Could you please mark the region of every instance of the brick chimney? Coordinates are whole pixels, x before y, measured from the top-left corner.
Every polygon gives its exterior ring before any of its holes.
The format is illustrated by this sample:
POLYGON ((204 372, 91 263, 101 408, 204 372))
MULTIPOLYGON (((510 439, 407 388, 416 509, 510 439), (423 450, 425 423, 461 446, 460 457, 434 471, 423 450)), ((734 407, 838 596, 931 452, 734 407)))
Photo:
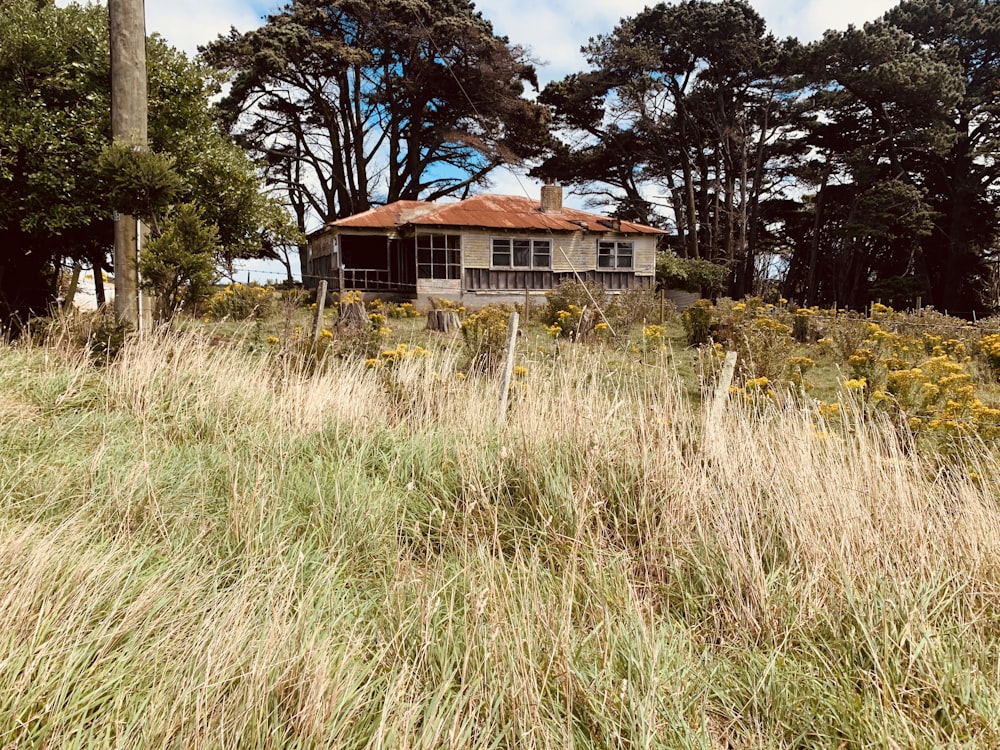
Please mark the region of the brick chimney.
POLYGON ((540 204, 542 212, 548 213, 551 212, 558 212, 562 210, 562 206, 563 190, 560 184, 547 183, 541 187, 541 195, 540 204))

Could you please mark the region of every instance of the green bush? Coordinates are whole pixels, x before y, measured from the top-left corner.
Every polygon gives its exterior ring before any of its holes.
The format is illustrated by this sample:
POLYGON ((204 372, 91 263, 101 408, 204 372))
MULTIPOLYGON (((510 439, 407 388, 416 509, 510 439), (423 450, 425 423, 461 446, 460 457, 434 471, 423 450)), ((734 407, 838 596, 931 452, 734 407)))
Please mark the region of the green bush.
POLYGON ((541 313, 541 321, 554 336, 570 336, 576 332, 580 324, 584 308, 594 310, 595 306, 604 311, 609 307, 607 290, 602 285, 591 282, 580 282, 573 280, 566 280, 545 294, 547 302, 541 313))
POLYGON ((735 326, 733 338, 738 354, 739 371, 747 378, 765 378, 770 381, 777 379, 787 368, 787 362, 795 343, 792 335, 792 328, 770 317, 761 315, 739 321, 735 326))
POLYGON ((659 320, 660 306, 655 294, 651 289, 630 289, 620 293, 613 298, 605 313, 609 321, 616 330, 624 329, 637 324, 654 322, 659 320))
POLYGON ((190 309, 209 298, 218 277, 215 264, 215 255, 219 244, 217 227, 205 222, 197 206, 188 203, 177 207, 165 220, 162 233, 148 242, 140 257, 140 269, 143 287, 156 295, 159 309, 156 317, 167 320, 182 308, 190 309))
POLYGON ((211 319, 240 321, 265 319, 275 313, 277 306, 276 294, 268 287, 263 287, 254 283, 244 285, 238 282, 226 287, 213 295, 208 304, 207 314, 211 319))
POLYGON ((686 333, 688 343, 694 346, 707 343, 711 330, 713 305, 709 299, 699 299, 683 312, 681 318, 683 327, 686 333))
POLYGON ((503 362, 506 350, 508 321, 513 309, 510 305, 490 305, 468 316, 461 324, 461 328, 465 350, 469 357, 468 368, 472 371, 490 375, 497 373, 503 362))
POLYGON ((712 295, 719 293, 725 288, 727 269, 723 266, 706 260, 682 258, 671 252, 661 252, 657 254, 655 271, 657 284, 662 288, 675 289, 712 295))

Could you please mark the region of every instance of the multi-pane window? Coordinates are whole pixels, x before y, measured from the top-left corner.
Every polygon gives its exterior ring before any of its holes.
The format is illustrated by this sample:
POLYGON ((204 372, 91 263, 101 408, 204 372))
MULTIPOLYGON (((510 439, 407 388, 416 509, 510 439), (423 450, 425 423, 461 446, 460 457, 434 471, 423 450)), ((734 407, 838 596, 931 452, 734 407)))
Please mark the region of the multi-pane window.
POLYGON ((605 269, 633 269, 634 245, 632 241, 613 240, 600 240, 598 244, 598 267, 605 269))
POLYGON ((461 264, 460 235, 430 234, 418 235, 416 239, 418 268, 418 277, 424 279, 459 279, 461 264))
POLYGON ((493 238, 492 243, 492 266, 502 268, 526 268, 547 269, 551 267, 551 240, 512 238, 493 238))

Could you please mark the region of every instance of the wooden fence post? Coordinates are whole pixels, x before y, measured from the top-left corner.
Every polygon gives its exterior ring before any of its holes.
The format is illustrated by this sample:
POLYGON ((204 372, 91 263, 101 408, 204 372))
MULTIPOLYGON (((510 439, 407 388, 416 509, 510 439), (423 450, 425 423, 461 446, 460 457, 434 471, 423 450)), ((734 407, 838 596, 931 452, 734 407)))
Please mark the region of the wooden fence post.
POLYGON ((327 293, 328 284, 326 279, 322 279, 318 282, 317 291, 313 335, 313 344, 317 344, 323 325, 323 317, 327 293))
POLYGON ((721 418, 725 406, 728 400, 729 392, 734 376, 737 354, 735 351, 730 351, 726 355, 719 381, 715 391, 712 403, 710 415, 710 425, 713 430, 721 418))
POLYGON ((501 421, 505 420, 509 390, 513 369, 517 334, 519 319, 518 313, 514 310, 508 319, 507 334, 507 349, 505 362, 501 377, 500 390, 498 395, 499 407, 499 417, 501 421))

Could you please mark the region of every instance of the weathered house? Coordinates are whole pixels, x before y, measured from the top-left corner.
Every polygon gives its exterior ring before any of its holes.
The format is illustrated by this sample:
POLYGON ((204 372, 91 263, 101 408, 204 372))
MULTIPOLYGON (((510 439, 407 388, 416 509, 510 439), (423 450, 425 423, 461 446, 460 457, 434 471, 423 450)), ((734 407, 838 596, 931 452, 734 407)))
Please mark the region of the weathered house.
POLYGON ((569 278, 598 282, 611 291, 653 287, 656 243, 663 230, 562 206, 562 187, 545 184, 539 202, 519 196, 481 195, 450 203, 399 201, 330 223, 310 237, 307 286, 314 287, 322 277, 331 289, 358 290, 366 294, 411 299, 422 305, 437 297, 455 300, 471 306, 524 300, 525 294, 541 294, 569 278))

